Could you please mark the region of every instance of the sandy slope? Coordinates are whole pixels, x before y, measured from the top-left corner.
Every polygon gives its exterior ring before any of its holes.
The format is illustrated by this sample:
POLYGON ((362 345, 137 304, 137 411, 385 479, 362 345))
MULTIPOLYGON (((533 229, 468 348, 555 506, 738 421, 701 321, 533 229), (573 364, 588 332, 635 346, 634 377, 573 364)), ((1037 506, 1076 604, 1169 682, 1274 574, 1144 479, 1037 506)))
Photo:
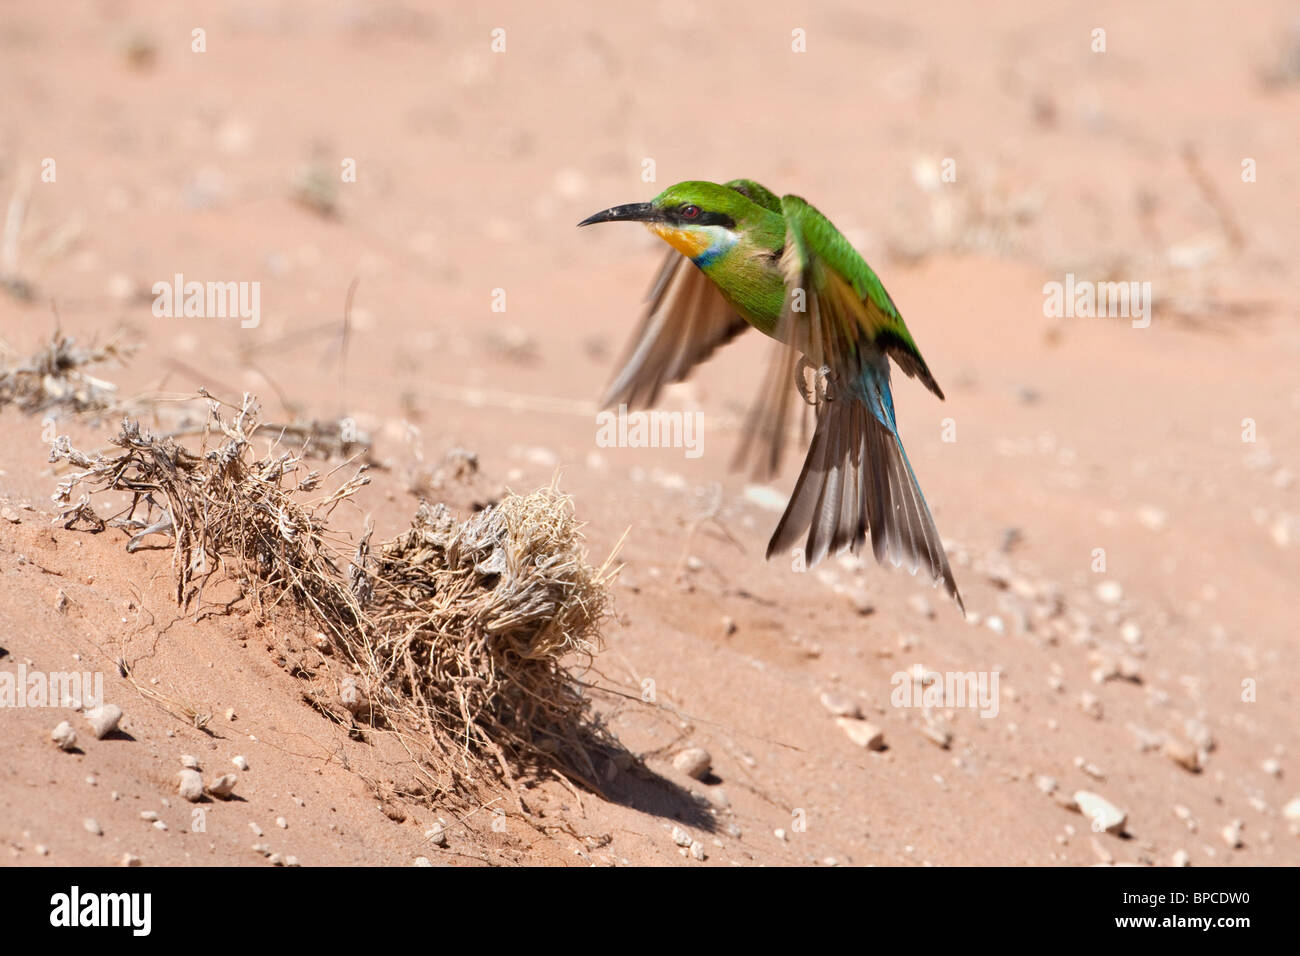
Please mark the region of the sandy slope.
MULTIPOLYGON (((598 706, 656 775, 617 774, 605 799, 550 784, 528 794, 542 829, 513 820, 498 834, 487 811, 450 824, 446 851, 425 840, 438 812, 380 799, 414 775, 392 743, 353 741, 305 704, 285 665, 308 652, 299 634, 237 614, 194 620, 170 604, 167 551, 125 554, 119 532, 91 536, 52 527, 41 421, 0 412, 0 491, 20 521, 0 521, 0 668, 102 667, 131 739, 91 740, 67 756, 44 739, 67 711, 0 711, 0 859, 17 863, 115 863, 128 851, 150 864, 265 864, 253 842, 311 864, 412 862, 683 863, 670 831, 680 825, 703 843, 708 863, 1167 863, 1182 849, 1194 864, 1296 864, 1300 846, 1281 814, 1297 788, 1296 660, 1290 604, 1300 565, 1298 322, 1294 306, 1299 85, 1264 86, 1288 26, 1282 3, 1245 20, 1206 3, 1057 15, 1020 3, 988 20, 958 6, 940 15, 893 3, 869 15, 829 6, 797 23, 780 7, 665 4, 593 15, 497 4, 458 16, 394 4, 122 5, 52 20, 11 10, 0 25, 0 78, 0 193, 55 156, 57 183, 33 183, 18 260, 36 298, 0 297, 3 341, 26 354, 53 328, 52 299, 67 330, 85 340, 123 327, 143 348, 128 368, 105 371, 124 392, 257 391, 273 414, 353 415, 389 463, 364 498, 381 535, 399 529, 414 508, 404 474, 458 444, 478 452, 484 489, 540 487, 559 468, 599 558, 631 527, 600 679, 635 699, 652 679, 660 708, 606 694, 598 706), (846 559, 801 574, 760 557, 776 516, 726 467, 766 343, 739 341, 665 404, 704 415, 704 454, 596 447, 592 398, 611 370, 659 251, 634 227, 576 231, 571 223, 610 203, 639 200, 675 179, 740 175, 807 196, 845 229, 882 274, 949 397, 942 406, 910 380, 896 386, 903 438, 952 555, 972 621, 907 574, 846 559), (172 274, 262 282, 262 324, 152 317, 144 289, 172 274), (1154 323, 1043 317, 1043 284, 1066 276, 1151 281, 1157 297, 1154 323), (891 677, 910 669, 1001 674, 998 716, 890 706, 891 677), (241 802, 209 805, 201 834, 168 784, 184 753, 221 772, 242 753, 241 802), (339 186, 333 220, 291 201, 293 176, 314 157, 358 159, 359 182, 339 186), (1128 812, 1127 835, 1099 834, 1036 785, 1038 775, 1101 794, 1128 812), (856 701, 885 736, 883 753, 856 748, 820 702, 823 691, 856 701), (115 676, 121 654, 140 682, 215 715, 205 736, 115 676), (700 784, 674 771, 670 757, 689 742, 712 752, 715 776, 700 784), (352 340, 341 370, 335 340, 346 286, 359 275, 352 340), (1213 739, 1201 773, 1179 767, 1160 746, 1213 739), (129 68, 122 48, 136 34, 157 45, 152 68, 129 68), (958 183, 925 187, 943 157, 957 159, 958 183), (1199 188, 1182 151, 1191 142, 1211 192, 1199 188), (945 750, 922 733, 927 717, 953 735, 945 750), (1241 819, 1243 846, 1231 850, 1219 831, 1241 819), (507 28, 508 53, 487 51, 492 27, 507 28), (1088 31, 1105 26, 1109 52, 1090 53, 1088 31), (208 53, 188 51, 194 26, 207 28, 208 53), (789 52, 792 28, 808 30, 808 53, 789 52), (1241 158, 1255 158, 1260 181, 1241 183, 1241 158), (643 157, 655 159, 658 186, 640 182, 643 157), (157 810, 170 829, 152 830, 140 811, 157 810), (1120 663, 1139 678, 1096 680, 1120 663), (507 291, 507 312, 491 312, 493 289, 507 291)), ((59 424, 83 447, 102 442, 111 425, 59 424)), ((774 490, 789 491, 797 454, 774 490)))

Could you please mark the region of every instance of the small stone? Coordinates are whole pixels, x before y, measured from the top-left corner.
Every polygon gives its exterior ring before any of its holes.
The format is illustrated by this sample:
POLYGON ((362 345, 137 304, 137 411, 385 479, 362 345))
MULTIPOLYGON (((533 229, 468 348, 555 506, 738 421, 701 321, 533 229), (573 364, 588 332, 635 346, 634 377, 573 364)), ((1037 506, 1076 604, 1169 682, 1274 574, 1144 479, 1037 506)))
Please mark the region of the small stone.
POLYGON ((147 822, 153 822, 159 819, 159 815, 157 811, 149 810, 141 811, 140 815, 141 819, 147 822))
POLYGON ((364 690, 359 686, 355 677, 347 676, 340 683, 340 701, 346 709, 355 715, 363 712, 368 707, 368 701, 364 690))
POLYGON ((286 855, 284 858, 284 866, 291 868, 295 868, 300 866, 300 863, 297 857, 293 855, 286 855))
POLYGON ((50 852, 48 846, 41 844, 36 844, 33 848, 34 852, 40 856, 48 856, 50 852))
POLYGON ((85 830, 93 835, 99 836, 103 834, 103 830, 98 821, 93 818, 86 818, 83 823, 85 830))
POLYGON ((198 760, 195 756, 186 754, 180 757, 182 767, 186 769, 196 770, 200 769, 198 760))
POLYGON ((1098 599, 1104 604, 1113 605, 1119 604, 1123 597, 1123 591, 1122 587, 1118 582, 1111 580, 1106 580, 1097 584, 1095 588, 1095 593, 1098 599))
POLYGON ((0 508, 0 516, 13 523, 19 523, 21 519, 17 511, 12 506, 6 505, 0 508))
POLYGON ((225 717, 229 722, 233 722, 237 719, 237 715, 236 711, 232 708, 228 708, 225 713, 225 717))
POLYGON ((737 625, 733 617, 728 616, 724 616, 721 621, 722 629, 725 636, 730 636, 737 632, 737 625))
POLYGON ((142 862, 141 858, 131 853, 127 852, 123 856, 119 864, 124 867, 137 867, 142 866, 142 862))
POLYGON ((1280 761, 1275 758, 1267 758, 1261 765, 1264 772, 1269 775, 1279 779, 1282 775, 1282 766, 1280 761))
POLYGON ((1058 783, 1056 779, 1048 775, 1038 775, 1035 779, 1035 784, 1038 789, 1045 794, 1050 795, 1054 793, 1058 788, 1058 783))
POLYGON ((115 730, 123 714, 121 708, 112 704, 101 704, 92 710, 86 711, 84 716, 90 725, 94 736, 98 739, 102 739, 115 730))
POLYGON ((696 780, 704 780, 711 772, 711 754, 706 750, 699 747, 692 747, 681 750, 673 759, 673 766, 682 773, 696 780))
POLYGON ((1104 798, 1093 792, 1081 790, 1074 793, 1074 800, 1080 812, 1091 821, 1094 832, 1121 832, 1127 818, 1126 814, 1104 798))
POLYGON ((274 866, 282 866, 284 862, 283 856, 279 852, 275 853, 271 853, 267 858, 268 863, 274 866))
POLYGON ((416 867, 432 867, 433 864, 428 857, 420 856, 415 858, 412 865, 416 867))
POLYGON ((1224 827, 1221 833, 1225 843, 1231 848, 1236 849, 1241 847, 1244 843, 1242 832, 1245 823, 1239 819, 1235 819, 1224 827))
POLYGON ((51 739, 60 750, 69 751, 75 747, 76 741, 76 733, 67 721, 63 721, 56 726, 51 732, 51 739))
POLYGON ((849 737, 853 743, 868 750, 877 751, 884 749, 884 739, 882 730, 874 724, 863 720, 845 717, 838 717, 835 722, 849 737))
POLYGON ((787 841, 787 832, 782 828, 777 828, 772 832, 775 838, 781 841, 787 841))
POLYGON ((249 768, 246 758, 241 755, 238 755, 232 758, 232 763, 236 768, 242 772, 247 772, 249 768))
POLYGON ((690 847, 694 841, 689 832, 678 826, 672 828, 671 834, 674 844, 680 847, 690 847))
POLYGON ((1103 709, 1101 701, 1094 693, 1084 691, 1080 696, 1079 701, 1079 707, 1084 713, 1093 718, 1099 720, 1103 717, 1103 709))
POLYGON ((924 736, 941 748, 946 749, 950 746, 952 739, 952 735, 950 731, 937 725, 929 724, 922 727, 921 731, 924 736))
POLYGON ((276 825, 282 829, 287 829, 288 824, 285 818, 281 816, 276 818, 276 825))
POLYGON ((1148 505, 1139 508, 1137 514, 1139 522, 1145 527, 1153 531, 1163 531, 1167 524, 1167 514, 1160 508, 1148 505))
POLYGON ((837 717, 861 718, 861 711, 858 702, 845 695, 832 692, 823 692, 820 696, 820 700, 823 706, 828 712, 837 717))
POLYGON ((228 799, 232 794, 239 778, 234 774, 224 774, 207 787, 207 791, 209 794, 220 799, 228 799))
POLYGON ((177 792, 182 798, 190 802, 197 802, 203 796, 203 784, 201 776, 198 772, 192 769, 183 769, 177 776, 178 787, 177 792))
POLYGON ((864 616, 874 613, 875 607, 873 599, 869 591, 865 587, 856 586, 849 589, 847 596, 852 606, 857 613, 864 616))
POLYGON ((1283 808, 1283 816, 1289 821, 1296 823, 1300 823, 1300 796, 1292 798, 1283 808))
POLYGON ((696 860, 701 861, 706 860, 706 854, 704 846, 700 841, 695 841, 690 844, 689 851, 691 857, 696 860))
POLYGON ((1195 747, 1174 738, 1170 738, 1165 741, 1164 752, 1169 758, 1187 770, 1194 773, 1200 773, 1203 768, 1202 757, 1202 751, 1195 747))
POLYGON ((249 822, 249 827, 256 837, 263 837, 263 829, 255 822, 249 822))
POLYGON ((1180 849, 1174 853, 1171 859, 1171 866, 1180 868, 1190 866, 1190 856, 1186 850, 1180 849))
POLYGON ((159 819, 154 821, 152 825, 156 830, 162 831, 166 831, 168 827, 164 820, 159 819))
POLYGON ((1141 664, 1138 659, 1128 655, 1120 656, 1117 667, 1118 675, 1123 679, 1135 683, 1142 683, 1141 668, 1141 664))
POLYGON ((430 842, 436 846, 443 847, 447 845, 448 840, 445 828, 441 823, 438 823, 425 832, 425 836, 430 842))
POLYGON ((1212 731, 1203 723, 1198 720, 1190 719, 1185 722, 1186 734, 1195 746, 1207 752, 1213 751, 1217 747, 1212 731))
POLYGON ((1122 639, 1130 645, 1136 645, 1141 641, 1142 635, 1142 631, 1140 626, 1134 622, 1130 621, 1126 621, 1121 625, 1120 632, 1122 639))

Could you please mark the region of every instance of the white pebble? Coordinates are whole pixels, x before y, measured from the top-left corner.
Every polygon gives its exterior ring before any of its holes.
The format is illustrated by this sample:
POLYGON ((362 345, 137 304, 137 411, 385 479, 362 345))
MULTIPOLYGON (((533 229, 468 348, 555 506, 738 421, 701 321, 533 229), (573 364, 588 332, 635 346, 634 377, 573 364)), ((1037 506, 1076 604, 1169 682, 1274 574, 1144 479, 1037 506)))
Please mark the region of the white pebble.
POLYGON ((92 732, 97 739, 102 739, 115 730, 123 714, 121 708, 112 704, 102 704, 86 712, 85 717, 91 726, 92 732))
POLYGON ((83 821, 83 825, 86 831, 94 835, 98 836, 103 834, 103 830, 98 821, 93 818, 87 818, 83 821))
POLYGON ((707 750, 699 747, 691 747, 681 751, 673 758, 673 765, 679 771, 696 780, 702 780, 709 775, 711 768, 711 756, 707 750))
POLYGON ((834 716, 852 718, 856 719, 862 717, 859 703, 846 695, 830 692, 823 692, 820 696, 820 701, 825 709, 834 716))
POLYGON ((197 802, 203 795, 203 785, 201 775, 193 769, 183 769, 177 776, 178 785, 177 792, 184 799, 190 802, 197 802))
POLYGON ((232 763, 236 768, 242 772, 247 772, 249 768, 246 758, 241 755, 238 755, 232 758, 232 763))
POLYGON ((1080 790, 1074 793, 1074 800, 1082 814, 1090 820, 1094 831, 1118 832, 1122 830, 1127 818, 1127 814, 1099 795, 1089 791, 1080 790))
POLYGON ((1283 816, 1289 821, 1296 823, 1300 823, 1300 796, 1291 799, 1283 808, 1283 816))
POLYGON ((877 751, 884 749, 883 731, 875 725, 864 720, 845 717, 838 717, 835 722, 843 730, 853 743, 868 750, 877 751))
POLYGON ((924 736, 941 748, 946 749, 950 746, 952 739, 952 735, 950 731, 943 727, 932 724, 928 724, 923 726, 921 731, 924 736))
POLYGON ((1190 772, 1199 773, 1203 768, 1203 752, 1197 748, 1182 741, 1170 737, 1165 743, 1164 749, 1166 756, 1190 772))
POLYGON ((1097 584, 1095 591, 1097 598, 1103 603, 1111 605, 1117 604, 1122 600, 1123 594, 1123 590, 1121 586, 1118 582, 1111 580, 1106 580, 1097 584))
POLYGON ((68 751, 74 748, 76 743, 76 736, 75 732, 67 721, 63 721, 55 727, 51 733, 51 739, 60 750, 68 751))
POLYGON ((232 794, 239 778, 234 774, 225 774, 209 785, 207 789, 209 794, 220 799, 228 799, 232 794))
POLYGON ((1236 819, 1223 828, 1222 835, 1225 843, 1231 848, 1239 848, 1244 844, 1242 832, 1245 823, 1241 819, 1236 819))

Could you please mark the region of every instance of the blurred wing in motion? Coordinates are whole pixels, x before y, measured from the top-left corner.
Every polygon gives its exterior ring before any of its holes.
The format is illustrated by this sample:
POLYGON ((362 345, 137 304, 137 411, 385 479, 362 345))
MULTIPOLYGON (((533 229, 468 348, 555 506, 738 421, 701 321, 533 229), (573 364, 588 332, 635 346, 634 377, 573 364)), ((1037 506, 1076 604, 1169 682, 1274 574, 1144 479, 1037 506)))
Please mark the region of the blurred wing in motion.
MULTIPOLYGON (((829 221, 795 196, 782 199, 788 237, 782 261, 787 283, 786 305, 777 330, 786 352, 775 364, 750 422, 757 431, 746 435, 746 444, 756 438, 770 443, 783 437, 791 382, 804 391, 803 371, 797 352, 816 374, 808 396, 816 408, 816 428, 805 462, 788 504, 768 546, 767 556, 802 544, 808 567, 847 546, 857 553, 869 531, 876 561, 925 571, 964 608, 939 535, 897 433, 887 357, 900 349, 909 363, 899 365, 929 384, 934 381, 880 283, 829 221), (767 392, 780 387, 785 397, 767 392)), ((777 452, 770 452, 767 463, 774 463, 777 452)))
POLYGON ((620 365, 620 369, 607 388, 600 402, 602 409, 626 403, 630 410, 653 405, 664 386, 687 378, 694 366, 704 361, 718 348, 748 328, 748 323, 728 304, 712 281, 695 265, 675 250, 669 250, 649 292, 644 316, 620 365))

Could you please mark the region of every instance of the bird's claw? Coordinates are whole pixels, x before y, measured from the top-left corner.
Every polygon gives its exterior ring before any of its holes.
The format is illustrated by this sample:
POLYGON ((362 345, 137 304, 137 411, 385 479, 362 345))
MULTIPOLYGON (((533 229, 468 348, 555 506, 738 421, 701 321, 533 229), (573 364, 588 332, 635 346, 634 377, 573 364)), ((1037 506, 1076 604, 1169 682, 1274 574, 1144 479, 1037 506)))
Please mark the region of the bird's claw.
POLYGON ((823 403, 833 400, 833 393, 830 367, 825 365, 816 370, 805 357, 800 356, 795 370, 794 381, 796 389, 806 403, 815 407, 823 403), (810 381, 806 372, 813 373, 810 381))

